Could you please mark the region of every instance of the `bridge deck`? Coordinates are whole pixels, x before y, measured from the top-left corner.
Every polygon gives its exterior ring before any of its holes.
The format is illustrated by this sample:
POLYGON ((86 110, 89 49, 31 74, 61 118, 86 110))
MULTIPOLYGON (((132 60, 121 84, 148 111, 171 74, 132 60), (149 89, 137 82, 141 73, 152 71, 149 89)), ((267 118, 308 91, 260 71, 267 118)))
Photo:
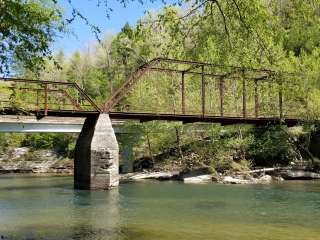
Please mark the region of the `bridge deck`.
POLYGON ((115 112, 110 112, 110 117, 117 119, 127 119, 140 120, 141 122, 148 121, 158 120, 173 121, 180 121, 184 123, 202 122, 213 123, 221 123, 222 125, 243 124, 265 125, 272 124, 278 124, 282 122, 289 126, 292 126, 297 124, 301 121, 297 119, 284 119, 281 122, 280 119, 275 117, 273 118, 253 118, 231 117, 227 117, 208 115, 192 115, 170 114, 163 114, 141 113, 115 112))
MULTIPOLYGON (((60 117, 48 116, 38 120, 35 116, 28 116, 6 115, 0 115, 0 132, 10 132, 33 133, 41 133, 45 132, 52 133, 80 133, 84 123, 85 118, 79 117, 60 117)), ((121 126, 125 122, 122 120, 113 119, 112 122, 113 127, 116 133, 131 133, 127 130, 122 128, 121 126)))
MULTIPOLYGON (((109 112, 111 119, 126 120, 138 120, 142 122, 157 120, 170 121, 180 121, 184 123, 202 122, 213 123, 221 123, 222 125, 243 124, 265 125, 272 124, 278 124, 281 122, 289 126, 297 125, 301 120, 293 118, 287 118, 280 121, 280 117, 265 117, 253 118, 249 117, 245 118, 241 117, 216 116, 212 115, 199 115, 165 114, 144 113, 128 112, 109 112)), ((62 117, 66 117, 83 118, 92 116, 96 116, 100 113, 96 111, 83 111, 61 110, 47 110, 47 116, 62 117)), ((2 111, 2 114, 9 114, 13 115, 18 113, 12 109, 6 109, 2 111)), ((30 111, 29 113, 37 115, 39 119, 43 117, 43 111, 30 111)))

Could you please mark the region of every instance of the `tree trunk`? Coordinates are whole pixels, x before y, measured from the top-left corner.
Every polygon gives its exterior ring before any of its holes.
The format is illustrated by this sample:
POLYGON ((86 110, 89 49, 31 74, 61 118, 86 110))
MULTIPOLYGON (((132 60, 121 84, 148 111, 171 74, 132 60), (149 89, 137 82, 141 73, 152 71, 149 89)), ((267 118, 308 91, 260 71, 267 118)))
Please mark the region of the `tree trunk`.
POLYGON ((146 135, 147 139, 148 148, 149 152, 149 155, 152 161, 153 165, 154 165, 155 162, 154 159, 151 147, 151 144, 148 132, 146 135))
POLYGON ((181 145, 181 140, 179 131, 178 127, 175 127, 176 135, 176 141, 177 147, 179 151, 179 155, 181 159, 183 159, 183 155, 181 145))

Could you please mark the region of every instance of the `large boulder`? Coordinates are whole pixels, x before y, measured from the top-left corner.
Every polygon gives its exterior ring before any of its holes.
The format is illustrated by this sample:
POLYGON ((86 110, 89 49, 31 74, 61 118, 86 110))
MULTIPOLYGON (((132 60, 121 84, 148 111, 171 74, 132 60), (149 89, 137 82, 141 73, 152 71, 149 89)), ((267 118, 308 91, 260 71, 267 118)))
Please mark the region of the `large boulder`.
POLYGON ((230 176, 226 176, 222 179, 222 183, 227 184, 270 184, 273 180, 272 176, 268 175, 263 175, 263 176, 256 178, 245 176, 247 177, 242 176, 234 177, 230 176))
POLYGON ((11 159, 17 159, 25 155, 29 152, 29 148, 25 147, 19 147, 21 148, 16 148, 12 149, 11 153, 10 151, 11 157, 11 159))
POLYGON ((280 173, 281 177, 287 180, 305 180, 316 179, 320 179, 320 174, 318 173, 308 171, 300 170, 288 170, 284 171, 281 171, 280 173))
POLYGON ((247 180, 231 177, 233 176, 226 176, 222 179, 222 183, 227 184, 246 184, 253 183, 249 180, 247 180))
POLYGON ((121 180, 139 180, 148 179, 165 180, 169 180, 175 178, 176 178, 179 173, 180 172, 171 172, 167 171, 169 172, 149 172, 135 173, 131 173, 123 175, 121 175, 121 180))
POLYGON ((256 183, 261 184, 268 184, 272 182, 273 180, 272 176, 268 175, 264 175, 260 177, 261 178, 256 179, 256 183))
POLYGON ((184 183, 200 183, 211 182, 213 178, 211 174, 205 174, 207 175, 202 175, 186 177, 183 178, 184 183))

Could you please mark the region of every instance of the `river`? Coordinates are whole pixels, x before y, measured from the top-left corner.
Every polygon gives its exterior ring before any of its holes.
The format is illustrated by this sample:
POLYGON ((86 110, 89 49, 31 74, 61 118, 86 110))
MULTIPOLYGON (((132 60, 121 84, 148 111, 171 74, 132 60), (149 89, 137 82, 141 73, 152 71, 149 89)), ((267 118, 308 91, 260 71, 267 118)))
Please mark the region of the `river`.
POLYGON ((132 240, 189 240, 193 239, 236 240, 281 240, 320 240, 320 182, 288 182, 270 185, 230 185, 208 184, 193 185, 176 182, 160 182, 152 181, 122 184, 118 189, 110 191, 79 191, 73 190, 73 179, 69 177, 4 176, 0 176, 0 239, 47 239, 132 240))

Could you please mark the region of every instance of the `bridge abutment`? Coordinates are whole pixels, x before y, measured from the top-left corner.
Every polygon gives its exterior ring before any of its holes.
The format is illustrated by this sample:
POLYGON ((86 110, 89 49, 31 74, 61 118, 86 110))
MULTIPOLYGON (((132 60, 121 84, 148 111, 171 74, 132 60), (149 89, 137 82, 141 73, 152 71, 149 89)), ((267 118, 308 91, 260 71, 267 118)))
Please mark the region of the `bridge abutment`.
POLYGON ((108 114, 101 114, 97 117, 89 117, 86 119, 81 132, 76 143, 75 154, 74 181, 74 185, 76 189, 110 189, 118 186, 119 182, 119 149, 117 140, 108 114))

